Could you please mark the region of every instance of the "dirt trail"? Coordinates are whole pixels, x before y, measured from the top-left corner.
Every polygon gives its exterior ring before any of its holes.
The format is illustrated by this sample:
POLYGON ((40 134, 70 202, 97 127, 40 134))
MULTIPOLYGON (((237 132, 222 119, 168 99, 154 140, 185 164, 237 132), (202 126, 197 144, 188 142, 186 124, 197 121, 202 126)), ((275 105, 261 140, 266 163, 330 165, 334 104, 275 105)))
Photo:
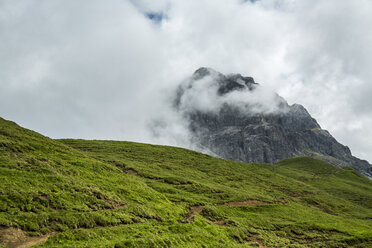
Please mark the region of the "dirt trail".
POLYGON ((46 242, 48 239, 52 234, 42 235, 44 236, 31 237, 26 235, 22 230, 14 228, 6 228, 4 229, 0 229, 0 245, 12 248, 26 248, 46 242))
POLYGON ((270 203, 257 200, 247 200, 245 201, 236 201, 224 203, 223 205, 228 206, 234 207, 247 206, 252 206, 269 205, 273 203, 270 203))
MULTIPOLYGON (((253 206, 270 205, 275 203, 271 203, 257 200, 248 200, 244 201, 239 201, 227 202, 219 205, 232 207, 249 206, 253 206)), ((190 206, 190 209, 189 214, 184 223, 190 223, 194 221, 194 219, 195 215, 199 214, 203 211, 204 207, 205 206, 199 205, 195 205, 197 206, 190 206)), ((251 241, 259 245, 259 248, 271 248, 267 246, 266 247, 263 240, 262 239, 258 239, 257 235, 254 235, 250 237, 251 241)), ((217 220, 211 222, 217 225, 221 225, 221 226, 226 224, 224 220, 217 220)))
MULTIPOLYGON (((237 201, 227 202, 223 204, 219 204, 222 205, 232 207, 248 206, 252 206, 269 205, 274 203, 265 202, 257 200, 247 200, 245 201, 237 201)), ((194 220, 195 215, 200 214, 202 211, 204 207, 205 206, 199 205, 195 205, 197 206, 190 206, 190 210, 187 219, 186 217, 186 222, 193 222, 194 220)), ((225 221, 221 220, 219 221, 215 221, 214 223, 218 225, 223 225, 225 221)))

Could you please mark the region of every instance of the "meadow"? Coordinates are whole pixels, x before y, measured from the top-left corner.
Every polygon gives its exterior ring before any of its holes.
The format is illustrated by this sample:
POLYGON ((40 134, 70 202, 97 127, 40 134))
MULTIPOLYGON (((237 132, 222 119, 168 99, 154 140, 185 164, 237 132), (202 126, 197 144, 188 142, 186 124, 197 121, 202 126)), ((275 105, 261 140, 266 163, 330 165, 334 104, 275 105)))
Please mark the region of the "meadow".
POLYGON ((0 246, 5 247, 17 247, 9 239, 9 232, 22 232, 25 237, 18 239, 18 244, 38 238, 44 241, 34 243, 38 247, 372 247, 372 182, 349 167, 337 168, 327 163, 308 157, 289 158, 276 164, 250 164, 217 158, 181 148, 117 141, 77 140, 68 139, 54 140, 0 118, 0 246))

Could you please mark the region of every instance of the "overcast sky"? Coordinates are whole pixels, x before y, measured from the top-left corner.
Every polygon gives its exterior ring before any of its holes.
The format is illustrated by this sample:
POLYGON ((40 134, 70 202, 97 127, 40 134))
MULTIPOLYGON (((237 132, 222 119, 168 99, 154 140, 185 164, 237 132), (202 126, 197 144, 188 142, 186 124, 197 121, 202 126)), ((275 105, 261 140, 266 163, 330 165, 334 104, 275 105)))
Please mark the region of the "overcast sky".
POLYGON ((179 83, 201 66, 211 67, 223 73, 235 72, 254 77, 256 82, 277 92, 291 104, 300 103, 340 142, 350 147, 354 155, 372 162, 372 0, 262 0, 252 1, 230 0, 59 0, 0 0, 0 116, 53 138, 71 137, 77 138, 129 140, 154 143, 147 129, 149 120, 155 116, 167 115, 163 100, 179 83))

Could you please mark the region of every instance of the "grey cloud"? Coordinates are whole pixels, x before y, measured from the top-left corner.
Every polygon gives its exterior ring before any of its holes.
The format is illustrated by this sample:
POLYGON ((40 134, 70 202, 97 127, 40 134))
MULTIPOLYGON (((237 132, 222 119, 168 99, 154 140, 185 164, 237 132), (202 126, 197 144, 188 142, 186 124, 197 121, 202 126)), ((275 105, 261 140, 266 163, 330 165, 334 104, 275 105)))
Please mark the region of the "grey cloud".
POLYGON ((14 8, 15 15, 7 14, 1 24, 1 35, 3 42, 1 46, 2 60, 2 89, 1 105, 3 114, 30 127, 54 137, 88 137, 124 139, 133 136, 137 137, 133 122, 144 122, 143 117, 134 113, 142 112, 146 107, 142 100, 147 90, 142 90, 152 80, 156 80, 156 73, 162 69, 158 66, 164 63, 162 50, 157 51, 152 48, 162 42, 160 37, 143 17, 131 4, 120 1, 111 1, 109 5, 96 1, 86 5, 84 1, 75 1, 67 4, 63 1, 43 2, 35 6, 26 1, 18 6, 14 6, 7 2, 8 8, 14 8), (130 119, 129 123, 125 123, 125 118, 130 119))
MULTIPOLYGON (((371 82, 372 47, 371 22, 372 2, 367 0, 322 1, 264 0, 252 2, 216 0, 181 1, 171 0, 137 0, 81 1, 0 0, 0 115, 52 137, 74 137, 129 140, 175 144, 179 141, 154 139, 148 127, 151 120, 159 116, 166 116, 170 122, 178 123, 178 117, 168 109, 171 92, 196 69, 202 66, 208 66, 224 73, 236 72, 253 77, 271 92, 276 91, 291 103, 299 103, 305 105, 321 124, 343 143, 350 146, 355 155, 372 161, 371 100, 372 89, 371 82), (168 17, 156 25, 144 13, 164 13, 168 17)), ((182 125, 175 125, 170 131, 184 140, 187 136, 182 125)), ((158 137, 166 137, 161 132, 158 137)))

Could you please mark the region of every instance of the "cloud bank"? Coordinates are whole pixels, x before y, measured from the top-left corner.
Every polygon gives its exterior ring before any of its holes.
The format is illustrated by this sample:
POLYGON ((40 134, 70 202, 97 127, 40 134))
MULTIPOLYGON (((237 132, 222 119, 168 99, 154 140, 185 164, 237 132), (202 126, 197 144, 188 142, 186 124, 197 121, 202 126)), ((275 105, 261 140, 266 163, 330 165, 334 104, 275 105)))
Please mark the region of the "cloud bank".
MULTIPOLYGON (((166 107, 174 89, 198 68, 205 65, 223 73, 237 73, 254 77, 255 81, 280 94, 291 103, 302 103, 318 121, 323 128, 327 129, 342 143, 349 146, 355 155, 372 161, 372 86, 371 81, 372 45, 372 2, 368 0, 321 1, 291 0, 226 1, 220 0, 177 1, 173 0, 130 0, 87 1, 78 0, 74 1, 0 0, 0 115, 54 138, 70 137, 77 138, 131 140, 143 142, 174 144, 172 140, 153 138, 148 121, 159 116, 172 116, 166 107)), ((175 126, 171 131, 182 138, 182 127, 175 126)))

